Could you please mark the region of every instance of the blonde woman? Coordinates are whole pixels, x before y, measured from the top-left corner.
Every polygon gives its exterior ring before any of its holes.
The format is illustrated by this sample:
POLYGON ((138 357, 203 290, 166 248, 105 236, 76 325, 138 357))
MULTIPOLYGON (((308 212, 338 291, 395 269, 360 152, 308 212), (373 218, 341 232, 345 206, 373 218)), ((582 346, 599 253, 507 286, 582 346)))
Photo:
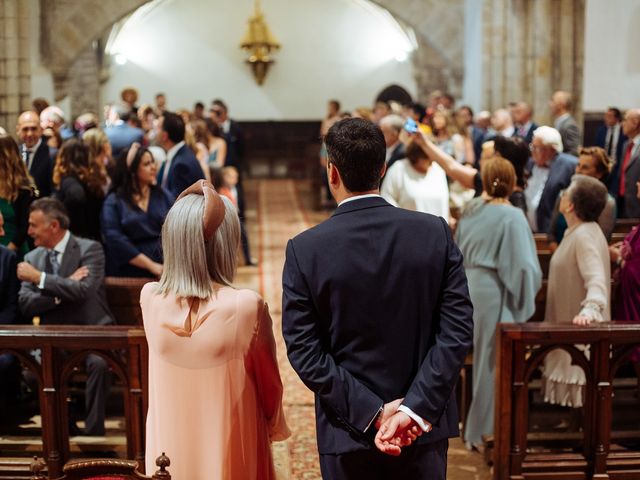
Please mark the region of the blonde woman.
POLYGON ((145 330, 149 346, 149 407, 146 428, 146 457, 148 470, 154 468, 153 460, 164 451, 171 452, 172 475, 179 479, 200 480, 219 478, 230 480, 258 479, 267 480, 276 478, 269 441, 286 439, 289 435, 282 408, 282 385, 277 364, 271 318, 264 300, 253 291, 232 288, 240 239, 240 225, 236 209, 229 200, 218 195, 208 182, 201 180, 183 192, 169 212, 162 229, 164 268, 160 281, 145 285, 141 293, 141 303, 145 330))

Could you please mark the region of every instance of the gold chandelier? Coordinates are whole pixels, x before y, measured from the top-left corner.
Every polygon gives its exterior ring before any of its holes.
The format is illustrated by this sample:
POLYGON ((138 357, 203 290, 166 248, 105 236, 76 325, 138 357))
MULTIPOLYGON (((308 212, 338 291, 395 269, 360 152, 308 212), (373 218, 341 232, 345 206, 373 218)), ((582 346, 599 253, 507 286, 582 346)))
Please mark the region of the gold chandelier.
POLYGON ((264 16, 260 8, 260 0, 255 0, 255 14, 248 19, 249 24, 248 29, 241 43, 241 48, 247 52, 249 56, 246 61, 252 69, 253 74, 258 84, 262 86, 270 65, 275 62, 271 57, 271 53, 279 49, 280 45, 274 37, 265 21, 264 16))

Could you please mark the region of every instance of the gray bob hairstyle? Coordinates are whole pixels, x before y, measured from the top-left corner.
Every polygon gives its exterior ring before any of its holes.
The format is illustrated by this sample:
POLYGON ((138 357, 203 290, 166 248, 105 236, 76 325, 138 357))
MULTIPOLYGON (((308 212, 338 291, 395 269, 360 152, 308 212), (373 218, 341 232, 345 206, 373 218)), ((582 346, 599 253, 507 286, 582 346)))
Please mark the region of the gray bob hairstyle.
POLYGON ((159 283, 158 292, 165 295, 171 293, 180 298, 208 299, 213 293, 213 282, 224 285, 230 285, 235 275, 237 264, 237 254, 240 242, 240 225, 237 210, 230 200, 222 196, 225 208, 225 217, 211 239, 205 242, 203 230, 203 217, 205 197, 197 194, 190 194, 176 201, 167 215, 162 230, 162 246, 164 257, 164 269, 159 283))

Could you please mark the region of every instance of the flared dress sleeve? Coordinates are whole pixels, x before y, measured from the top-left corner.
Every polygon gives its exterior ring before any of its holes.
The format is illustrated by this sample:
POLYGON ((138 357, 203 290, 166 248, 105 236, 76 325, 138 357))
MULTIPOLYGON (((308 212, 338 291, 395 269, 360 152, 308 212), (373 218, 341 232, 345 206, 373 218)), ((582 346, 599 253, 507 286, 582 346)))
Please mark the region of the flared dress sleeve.
POLYGON ((497 273, 505 288, 505 300, 506 306, 512 313, 515 322, 520 323, 525 322, 535 314, 535 298, 542 281, 542 274, 536 251, 535 242, 526 219, 521 210, 513 210, 513 216, 503 223, 504 231, 497 261, 497 273))
POLYGON ((582 237, 577 239, 576 246, 576 257, 579 271, 584 281, 584 285, 586 292, 586 296, 581 303, 582 308, 580 312, 575 312, 576 315, 582 315, 587 317, 596 322, 605 322, 605 317, 604 313, 608 306, 608 300, 609 292, 607 284, 608 280, 605 266, 605 262, 610 262, 608 258, 603 259, 601 254, 595 243, 589 237, 582 237))
POLYGON ((252 342, 248 355, 249 367, 254 377, 256 385, 258 398, 268 424, 269 436, 272 441, 281 441, 289 437, 291 433, 286 423, 282 403, 283 387, 277 362, 275 338, 273 334, 272 323, 267 304, 260 299, 261 304, 258 308, 258 317, 252 342))

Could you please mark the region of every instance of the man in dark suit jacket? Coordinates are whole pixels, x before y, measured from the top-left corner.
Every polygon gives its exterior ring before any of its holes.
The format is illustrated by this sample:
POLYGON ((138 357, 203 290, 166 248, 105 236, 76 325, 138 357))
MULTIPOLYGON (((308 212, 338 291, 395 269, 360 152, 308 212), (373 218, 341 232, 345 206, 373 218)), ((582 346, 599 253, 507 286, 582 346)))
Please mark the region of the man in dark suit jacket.
POLYGON ((562 141, 559 132, 552 127, 542 126, 535 130, 531 145, 532 156, 527 166, 527 170, 530 174, 525 191, 525 196, 527 204, 527 216, 531 227, 534 232, 548 233, 551 226, 551 219, 556 201, 561 190, 567 188, 575 171, 577 163, 577 158, 562 152, 562 141))
POLYGON ((631 109, 626 112, 623 122, 623 132, 629 139, 626 143, 623 150, 623 156, 621 164, 618 192, 619 202, 622 211, 620 216, 628 218, 640 218, 640 199, 637 194, 637 183, 640 182, 640 109, 631 109))
POLYGON ((554 128, 560 132, 563 145, 563 152, 574 156, 578 156, 578 148, 581 142, 581 136, 579 127, 570 112, 572 107, 572 98, 570 93, 563 91, 556 91, 553 95, 549 103, 554 120, 554 128))
POLYGON ((386 169, 388 170, 398 160, 405 158, 405 146, 400 140, 400 134, 402 131, 404 124, 404 119, 398 115, 394 114, 390 114, 382 118, 379 124, 385 140, 385 152, 386 169))
POLYGON ((176 198, 182 191, 200 179, 205 179, 203 170, 194 153, 185 143, 185 126, 181 117, 171 112, 165 112, 158 122, 158 128, 157 139, 160 145, 167 153, 167 159, 158 173, 158 182, 176 198))
POLYGON ((20 147, 21 154, 29 172, 34 179, 39 192, 40 197, 50 196, 52 192, 52 177, 54 164, 54 160, 51 156, 46 137, 43 137, 39 118, 37 112, 27 111, 20 115, 17 123, 16 132, 21 142, 20 147))
POLYGON ((131 113, 129 106, 119 105, 112 105, 109 111, 109 125, 104 130, 112 149, 112 157, 117 158, 124 151, 129 149, 133 143, 142 143, 144 138, 144 134, 143 130, 132 126, 127 123, 129 116, 131 113))
MULTIPOLYGON (((29 231, 37 248, 26 255, 24 262, 18 264, 17 274, 22 283, 19 294, 19 303, 23 316, 29 318, 38 316, 42 325, 72 324, 77 325, 110 325, 114 321, 107 305, 103 283, 104 275, 104 255, 101 245, 94 241, 73 236, 69 231, 69 218, 61 202, 53 198, 42 198, 32 203, 29 219, 29 231)), ((106 402, 109 383, 108 366, 102 357, 90 353, 85 360, 88 374, 86 393, 86 435, 105 435, 104 423, 106 402)))
POLYGON ((613 161, 613 167, 610 173, 608 181, 609 191, 615 199, 618 195, 618 190, 620 179, 620 166, 623 159, 623 149, 627 138, 622 129, 622 114, 620 110, 614 107, 610 107, 604 114, 604 123, 598 129, 596 133, 595 144, 604 149, 613 161))
POLYGON ((533 133, 539 126, 532 120, 533 110, 531 106, 526 102, 521 101, 516 104, 512 111, 515 129, 514 135, 523 139, 528 146, 531 142, 533 137, 533 133))
POLYGON ((328 174, 331 191, 339 205, 330 219, 290 240, 287 246, 283 278, 283 332, 290 362, 304 383, 315 393, 317 437, 323 478, 400 478, 400 472, 411 471, 414 478, 445 479, 448 438, 459 435, 454 390, 463 361, 472 344, 472 310, 461 255, 444 220, 434 216, 393 207, 379 196, 378 186, 385 167, 385 143, 381 129, 366 120, 352 118, 340 121, 331 128, 325 140, 328 152, 328 174), (411 447, 412 433, 422 434, 411 447))

